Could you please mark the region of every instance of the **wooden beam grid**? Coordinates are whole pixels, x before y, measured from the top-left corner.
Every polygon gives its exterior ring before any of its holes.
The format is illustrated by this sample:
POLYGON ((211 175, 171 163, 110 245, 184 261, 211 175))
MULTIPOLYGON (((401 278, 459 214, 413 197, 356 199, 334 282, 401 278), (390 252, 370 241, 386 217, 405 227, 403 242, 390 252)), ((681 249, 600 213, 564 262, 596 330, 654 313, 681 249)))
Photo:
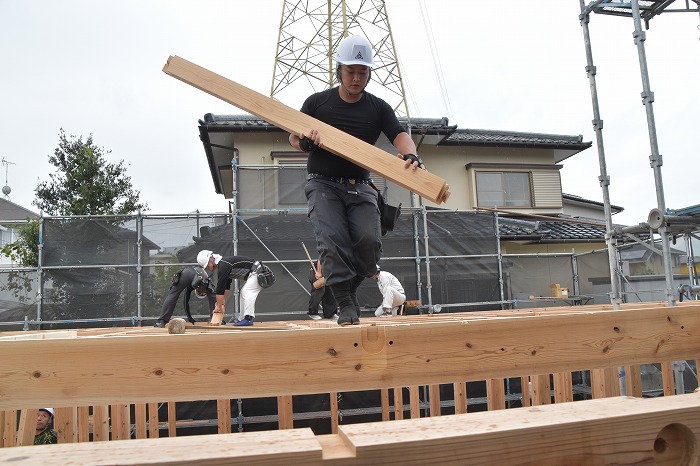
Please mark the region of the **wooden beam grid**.
POLYGON ((666 396, 675 393, 671 361, 697 358, 700 353, 700 304, 671 307, 638 305, 615 311, 605 309, 557 310, 531 312, 493 311, 466 315, 411 317, 377 320, 352 328, 306 328, 250 332, 210 331, 199 334, 168 335, 164 333, 124 335, 106 338, 76 336, 62 339, 0 340, 0 351, 8 357, 0 369, 0 436, 3 448, 27 445, 34 438, 31 420, 40 406, 58 406, 56 418, 62 443, 158 437, 158 399, 166 399, 168 437, 177 436, 176 402, 208 399, 217 401, 219 433, 231 433, 230 395, 245 399, 277 395, 280 429, 294 430, 292 400, 295 394, 327 393, 331 398, 331 431, 340 432, 337 392, 381 389, 383 421, 401 422, 406 408, 411 419, 439 416, 441 409, 440 387, 452 389, 455 414, 467 413, 467 383, 486 382, 488 410, 493 412, 509 408, 505 380, 521 379, 522 405, 536 407, 573 401, 572 371, 590 370, 594 399, 620 396, 618 368, 623 366, 631 377, 627 393, 641 393, 639 364, 661 364, 666 396), (247 344, 253 355, 249 364, 238 371, 225 360, 213 363, 205 356, 216 348, 229 348, 247 344), (45 362, 46 350, 63 354, 60 361, 45 362), (427 410, 421 414, 421 387, 425 387, 427 410), (289 378, 301 377, 305 383, 289 383, 289 378), (408 392, 408 406, 404 406, 403 386, 408 392), (134 419, 129 418, 133 404, 134 419))

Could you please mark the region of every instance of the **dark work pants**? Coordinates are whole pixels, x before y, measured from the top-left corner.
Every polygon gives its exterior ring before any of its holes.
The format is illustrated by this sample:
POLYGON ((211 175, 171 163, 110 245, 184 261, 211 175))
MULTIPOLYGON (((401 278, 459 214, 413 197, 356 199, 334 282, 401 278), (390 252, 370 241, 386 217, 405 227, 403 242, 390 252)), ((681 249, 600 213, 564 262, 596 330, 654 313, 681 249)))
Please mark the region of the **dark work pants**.
MULTIPOLYGON (((195 278, 196 274, 193 268, 187 267, 182 270, 178 284, 171 286, 169 292, 164 301, 162 308, 161 315, 158 319, 168 323, 174 312, 179 297, 192 283, 195 278)), ((213 310, 216 301, 214 296, 208 295, 207 297, 209 301, 210 309, 210 314, 213 310)), ((192 299, 198 299, 193 291, 192 295, 192 299)))
POLYGON ((382 254, 380 219, 376 191, 367 184, 338 183, 319 179, 311 179, 306 183, 305 192, 308 203, 308 215, 313 225, 327 286, 351 280, 357 277, 373 277, 382 254))
POLYGON ((338 306, 330 287, 325 286, 318 289, 313 289, 313 285, 309 301, 309 314, 318 314, 319 303, 322 307, 323 313, 323 317, 327 319, 331 318, 335 313, 338 306))

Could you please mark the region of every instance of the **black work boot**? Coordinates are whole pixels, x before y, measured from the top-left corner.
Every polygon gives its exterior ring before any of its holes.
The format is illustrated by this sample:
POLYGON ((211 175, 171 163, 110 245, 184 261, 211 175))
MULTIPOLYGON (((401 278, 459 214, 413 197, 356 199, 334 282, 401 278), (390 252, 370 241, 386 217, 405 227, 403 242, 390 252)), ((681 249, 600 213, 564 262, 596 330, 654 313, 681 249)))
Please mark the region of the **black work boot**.
POLYGON ((356 294, 357 290, 364 280, 364 277, 358 275, 354 277, 354 278, 350 280, 350 286, 351 298, 355 307, 357 316, 359 318, 361 313, 358 299, 356 294))
POLYGON ((359 324, 359 317, 357 316, 357 312, 351 296, 351 286, 350 281, 346 281, 336 284, 330 285, 339 307, 340 311, 337 323, 342 326, 357 324, 359 324))

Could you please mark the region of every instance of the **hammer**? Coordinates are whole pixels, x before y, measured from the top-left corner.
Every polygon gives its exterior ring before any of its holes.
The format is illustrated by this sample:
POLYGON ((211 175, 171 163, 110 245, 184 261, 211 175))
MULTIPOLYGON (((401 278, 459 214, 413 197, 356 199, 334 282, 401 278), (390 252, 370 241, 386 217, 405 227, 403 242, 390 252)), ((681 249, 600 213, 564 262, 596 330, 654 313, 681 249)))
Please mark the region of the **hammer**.
MULTIPOLYGON (((325 279, 326 278, 322 277, 313 282, 313 285, 314 289, 319 289, 325 286, 325 279)), ((316 274, 317 270, 311 257, 304 243, 302 241, 302 245, 310 262, 313 269, 316 274)))

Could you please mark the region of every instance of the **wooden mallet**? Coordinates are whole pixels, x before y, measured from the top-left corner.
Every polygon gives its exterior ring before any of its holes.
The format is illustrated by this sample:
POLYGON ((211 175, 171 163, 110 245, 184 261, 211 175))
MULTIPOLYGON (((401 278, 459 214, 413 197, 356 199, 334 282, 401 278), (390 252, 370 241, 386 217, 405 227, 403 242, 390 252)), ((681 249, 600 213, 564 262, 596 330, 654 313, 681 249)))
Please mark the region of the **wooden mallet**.
MULTIPOLYGON (((325 279, 326 278, 322 277, 314 281, 313 285, 314 289, 319 289, 325 286, 325 279)), ((317 270, 311 257, 304 243, 302 241, 302 245, 310 262, 313 269, 316 274, 317 270)))

